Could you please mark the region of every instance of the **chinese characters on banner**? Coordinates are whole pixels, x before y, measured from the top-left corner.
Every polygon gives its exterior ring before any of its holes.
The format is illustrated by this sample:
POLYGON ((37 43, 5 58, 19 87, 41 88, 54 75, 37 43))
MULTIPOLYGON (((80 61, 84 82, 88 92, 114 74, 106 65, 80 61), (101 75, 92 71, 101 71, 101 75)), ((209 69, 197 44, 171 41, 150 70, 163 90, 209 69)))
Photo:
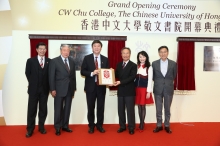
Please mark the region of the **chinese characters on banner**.
POLYGON ((99 30, 102 26, 107 32, 107 30, 120 31, 129 31, 133 29, 134 31, 144 30, 148 32, 157 32, 155 31, 164 32, 194 32, 198 33, 201 32, 205 33, 212 32, 212 28, 214 28, 214 33, 220 33, 220 22, 215 22, 215 24, 213 24, 209 22, 207 22, 203 24, 200 22, 179 22, 177 21, 173 23, 170 21, 165 22, 163 23, 158 21, 154 22, 147 20, 142 22, 141 20, 137 20, 130 22, 132 21, 127 20, 123 22, 122 22, 118 20, 113 21, 109 21, 106 19, 104 20, 94 19, 90 21, 87 19, 83 19, 81 22, 81 26, 82 30, 99 30), (110 29, 110 26, 114 26, 112 27, 110 29))

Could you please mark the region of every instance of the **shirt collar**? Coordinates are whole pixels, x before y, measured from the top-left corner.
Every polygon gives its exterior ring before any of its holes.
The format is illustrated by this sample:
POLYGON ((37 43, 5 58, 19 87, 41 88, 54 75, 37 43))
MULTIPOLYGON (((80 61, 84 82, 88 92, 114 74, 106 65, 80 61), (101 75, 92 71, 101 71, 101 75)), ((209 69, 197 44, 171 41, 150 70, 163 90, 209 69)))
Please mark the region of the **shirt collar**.
POLYGON ((145 68, 145 64, 142 65, 140 64, 139 63, 138 68, 141 66, 143 68, 145 68))
POLYGON ((94 58, 96 57, 100 58, 100 54, 97 56, 94 55, 96 54, 93 54, 94 58))
MULTIPOLYGON (((65 61, 65 58, 61 55, 62 60, 65 61)), ((67 60, 68 62, 68 57, 66 58, 67 60)))
POLYGON ((124 61, 122 62, 127 64, 129 61, 128 59, 127 61, 124 61))
POLYGON ((162 63, 167 63, 168 61, 168 60, 167 58, 164 62, 161 58, 160 61, 162 63))
POLYGON ((42 60, 40 59, 43 58, 44 61, 45 57, 46 56, 41 57, 41 56, 38 55, 38 60, 42 60))

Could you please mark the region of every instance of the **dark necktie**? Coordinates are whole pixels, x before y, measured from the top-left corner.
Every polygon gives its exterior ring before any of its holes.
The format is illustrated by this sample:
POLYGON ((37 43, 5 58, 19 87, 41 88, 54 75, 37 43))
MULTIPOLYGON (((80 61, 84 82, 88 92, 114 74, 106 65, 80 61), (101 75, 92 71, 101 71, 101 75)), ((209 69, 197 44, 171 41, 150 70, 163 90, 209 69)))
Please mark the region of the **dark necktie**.
POLYGON ((67 63, 67 59, 65 57, 64 62, 65 60, 65 65, 69 74, 70 70, 69 67, 67 63))
MULTIPOLYGON (((98 63, 97 58, 99 57, 95 57, 95 65, 97 71, 98 69, 98 63)), ((97 80, 96 84, 99 85, 98 75, 97 77, 96 75, 97 80)))
POLYGON ((123 70, 126 64, 125 61, 122 65, 122 68, 123 70))

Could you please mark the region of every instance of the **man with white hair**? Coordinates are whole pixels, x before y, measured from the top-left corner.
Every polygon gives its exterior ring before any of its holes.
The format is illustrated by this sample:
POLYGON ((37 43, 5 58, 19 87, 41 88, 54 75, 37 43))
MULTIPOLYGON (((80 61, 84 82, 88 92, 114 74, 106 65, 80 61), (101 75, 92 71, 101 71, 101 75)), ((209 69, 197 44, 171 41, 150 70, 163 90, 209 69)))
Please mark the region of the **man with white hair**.
POLYGON ((71 108, 72 99, 74 95, 76 88, 76 81, 75 64, 72 58, 69 57, 70 51, 69 45, 61 45, 60 51, 61 55, 51 60, 51 63, 49 67, 49 79, 50 89, 51 93, 54 98, 54 126, 56 131, 55 135, 56 134, 58 137, 61 133, 60 129, 62 128, 62 130, 68 132, 72 132, 72 131, 69 127, 69 120, 71 108))

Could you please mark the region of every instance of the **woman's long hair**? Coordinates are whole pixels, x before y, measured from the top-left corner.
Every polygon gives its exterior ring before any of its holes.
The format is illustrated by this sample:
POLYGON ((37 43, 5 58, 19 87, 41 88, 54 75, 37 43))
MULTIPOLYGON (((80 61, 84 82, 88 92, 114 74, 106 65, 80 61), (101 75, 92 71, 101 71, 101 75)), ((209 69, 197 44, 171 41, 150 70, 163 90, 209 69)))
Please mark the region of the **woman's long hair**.
POLYGON ((145 66, 145 67, 149 68, 151 66, 149 61, 149 57, 147 53, 144 51, 142 51, 138 53, 137 56, 137 65, 139 66, 141 62, 140 63, 139 56, 140 54, 146 57, 145 66))

